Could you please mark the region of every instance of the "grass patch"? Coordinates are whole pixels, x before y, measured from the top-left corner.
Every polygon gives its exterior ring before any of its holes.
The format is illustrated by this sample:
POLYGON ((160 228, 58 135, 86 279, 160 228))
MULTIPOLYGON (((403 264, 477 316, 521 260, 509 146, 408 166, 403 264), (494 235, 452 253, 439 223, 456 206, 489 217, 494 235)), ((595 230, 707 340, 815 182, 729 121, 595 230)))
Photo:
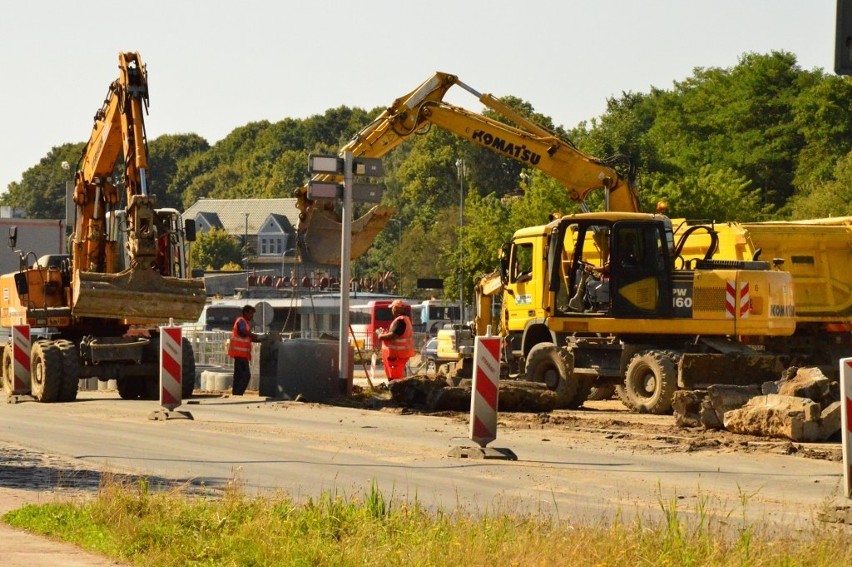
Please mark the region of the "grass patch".
POLYGON ((473 516, 458 512, 430 512, 417 503, 388 501, 375 485, 362 497, 352 498, 330 493, 298 504, 285 495, 261 498, 246 496, 236 482, 220 499, 187 494, 177 490, 152 490, 144 480, 133 484, 106 482, 92 501, 30 505, 3 515, 5 523, 70 542, 126 563, 157 566, 214 565, 383 565, 488 566, 533 565, 808 566, 852 566, 852 548, 848 528, 815 524, 810 533, 771 535, 755 526, 746 526, 732 531, 725 522, 711 521, 702 499, 688 521, 678 509, 676 500, 660 502, 664 519, 602 522, 592 525, 574 525, 564 519, 504 514, 473 516))

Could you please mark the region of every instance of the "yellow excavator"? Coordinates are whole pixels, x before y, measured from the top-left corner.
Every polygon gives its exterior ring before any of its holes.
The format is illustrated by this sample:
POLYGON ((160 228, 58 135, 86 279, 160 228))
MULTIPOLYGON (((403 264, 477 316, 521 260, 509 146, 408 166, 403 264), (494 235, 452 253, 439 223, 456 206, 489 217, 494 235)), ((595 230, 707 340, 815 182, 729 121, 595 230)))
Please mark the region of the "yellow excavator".
MULTIPOLYGON (((122 398, 158 398, 158 324, 196 321, 207 299, 203 281, 190 279, 187 267, 186 241, 194 239, 194 221, 183 223, 176 209, 155 209, 156 197, 149 192, 147 177, 148 155, 143 113, 148 107, 147 71, 138 52, 119 53, 119 78, 110 84, 105 102, 95 115, 93 129, 76 171, 73 198, 76 214, 69 255, 52 256, 31 261, 31 254, 22 253, 19 272, 0 276, 2 316, 0 322, 4 328, 24 324, 41 329, 44 337, 31 343, 32 395, 41 402, 71 401, 76 398, 79 378, 116 379, 122 398), (120 156, 123 160, 124 203, 111 179, 120 156)), ((195 377, 191 344, 183 342, 183 397, 191 395, 195 377)), ((3 386, 8 395, 13 391, 12 345, 6 345, 2 357, 3 386)), ((15 246, 15 234, 10 234, 10 245, 15 246)))
MULTIPOLYGON (((356 134, 340 152, 352 151, 354 157, 380 157, 411 136, 433 125, 453 133, 478 145, 542 171, 560 182, 574 199, 582 203, 591 191, 606 189, 607 209, 634 212, 639 212, 638 196, 629 179, 630 164, 626 178, 620 175, 613 166, 618 159, 604 160, 588 156, 555 133, 533 122, 492 95, 480 93, 450 74, 438 72, 414 90, 397 99, 375 120, 356 134), (512 122, 513 126, 447 103, 442 99, 454 84, 474 95, 485 106, 512 122)), ((328 199, 309 200, 307 184, 295 191, 299 214, 298 240, 303 257, 321 264, 339 264, 341 223, 335 212, 335 201, 328 199)), ((385 206, 377 206, 353 223, 351 258, 355 259, 364 253, 388 222, 394 210, 385 206)), ((333 178, 327 175, 316 175, 314 181, 327 181, 333 178)))

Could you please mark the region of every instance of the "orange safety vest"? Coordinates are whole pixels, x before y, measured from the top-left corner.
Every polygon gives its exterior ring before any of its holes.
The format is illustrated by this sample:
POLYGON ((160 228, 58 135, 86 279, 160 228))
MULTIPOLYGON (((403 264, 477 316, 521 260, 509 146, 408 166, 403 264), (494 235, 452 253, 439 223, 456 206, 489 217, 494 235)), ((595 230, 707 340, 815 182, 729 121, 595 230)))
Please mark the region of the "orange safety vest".
POLYGON ((238 328, 241 321, 245 323, 247 328, 251 328, 248 322, 244 317, 240 316, 236 320, 232 330, 232 335, 229 342, 228 356, 232 358, 242 358, 251 360, 252 356, 251 349, 251 337, 243 337, 239 335, 238 328))
POLYGON ((405 321, 405 329, 402 336, 383 341, 382 350, 383 357, 392 358, 402 358, 407 359, 413 357, 415 353, 413 335, 413 326, 408 316, 400 315, 390 324, 391 330, 400 318, 405 321))

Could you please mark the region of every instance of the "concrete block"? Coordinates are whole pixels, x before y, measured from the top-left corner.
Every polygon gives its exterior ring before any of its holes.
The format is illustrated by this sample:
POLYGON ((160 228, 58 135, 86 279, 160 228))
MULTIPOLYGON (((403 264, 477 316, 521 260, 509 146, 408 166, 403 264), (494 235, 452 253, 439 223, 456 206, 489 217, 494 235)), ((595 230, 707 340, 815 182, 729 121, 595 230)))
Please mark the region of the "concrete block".
POLYGON ((261 357, 260 395, 275 398, 289 397, 293 399, 300 395, 307 401, 320 402, 351 393, 354 355, 354 350, 349 347, 348 371, 342 385, 339 374, 339 343, 335 340, 290 339, 270 346, 266 351, 266 361, 263 352, 261 357), (271 374, 269 358, 278 362, 275 373, 271 374))

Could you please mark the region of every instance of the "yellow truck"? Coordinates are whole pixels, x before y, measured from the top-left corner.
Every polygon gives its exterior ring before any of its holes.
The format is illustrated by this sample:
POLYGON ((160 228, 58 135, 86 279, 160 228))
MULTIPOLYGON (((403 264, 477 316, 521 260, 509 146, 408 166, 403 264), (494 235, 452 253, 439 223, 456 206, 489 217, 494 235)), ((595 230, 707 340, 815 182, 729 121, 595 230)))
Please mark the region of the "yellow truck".
MULTIPOLYGON (((852 255, 852 217, 843 217, 807 220, 739 223, 718 223, 711 225, 718 238, 712 258, 719 260, 741 261, 758 258, 771 261, 792 275, 794 287, 796 331, 791 337, 751 338, 747 342, 784 354, 791 365, 816 364, 833 377, 838 372, 837 363, 839 358, 852 356, 852 271, 849 266, 852 255)), ((711 238, 708 231, 699 229, 688 234, 681 253, 686 262, 693 262, 706 255, 711 246, 711 238)), ((689 233, 694 225, 681 219, 673 221, 677 226, 675 235, 679 236, 689 233)))

